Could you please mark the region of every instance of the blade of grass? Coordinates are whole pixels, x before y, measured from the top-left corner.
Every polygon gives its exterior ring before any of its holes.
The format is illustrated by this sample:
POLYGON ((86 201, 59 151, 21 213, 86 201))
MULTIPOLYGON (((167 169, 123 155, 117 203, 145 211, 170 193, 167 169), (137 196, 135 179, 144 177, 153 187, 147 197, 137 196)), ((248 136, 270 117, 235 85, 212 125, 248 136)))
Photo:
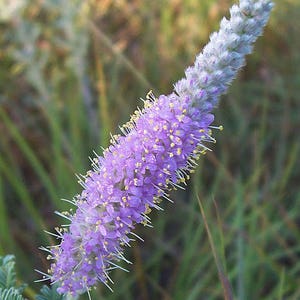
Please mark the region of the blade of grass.
POLYGON ((225 275, 216 251, 211 233, 208 224, 203 206, 199 197, 197 197, 200 209, 201 214, 202 216, 206 231, 208 236, 209 242, 213 255, 217 268, 220 281, 222 285, 225 300, 234 300, 233 295, 230 283, 228 279, 225 275))
POLYGON ((109 37, 104 33, 97 27, 95 25, 93 22, 89 22, 89 26, 91 30, 97 39, 103 43, 106 47, 110 49, 115 56, 119 58, 121 62, 126 68, 132 72, 132 73, 145 88, 150 89, 152 88, 152 86, 148 80, 144 77, 141 72, 139 72, 131 62, 127 59, 125 55, 118 50, 113 44, 109 37))
POLYGON ((285 269, 283 268, 281 273, 280 276, 280 280, 278 290, 278 300, 282 300, 284 296, 284 292, 285 280, 285 269))
POLYGON ((220 214, 219 215, 219 210, 217 202, 213 198, 213 203, 215 208, 217 220, 218 230, 220 238, 220 246, 219 248, 221 253, 221 257, 223 264, 225 272, 226 272, 226 266, 225 261, 226 263, 225 254, 225 241, 223 233, 223 223, 220 214))
POLYGON ((10 232, 8 218, 5 201, 4 197, 4 193, 3 184, 1 176, 0 177, 0 256, 2 256, 11 251, 12 249, 13 242, 13 238, 10 232))
POLYGON ((47 172, 37 157, 35 153, 29 145, 25 139, 20 133, 17 128, 9 118, 2 107, 0 107, 0 116, 11 135, 26 157, 37 174, 41 179, 47 190, 50 196, 59 208, 59 201, 57 193, 53 184, 47 172))
POLYGON ((292 172, 296 164, 297 158, 298 160, 299 154, 298 156, 300 146, 297 142, 293 144, 289 153, 288 160, 286 164, 284 169, 282 171, 282 175, 279 182, 278 183, 279 186, 278 187, 279 191, 283 191, 287 184, 292 174, 292 172))
POLYGON ((146 280, 146 273, 143 266, 142 261, 140 248, 139 246, 135 246, 133 249, 134 258, 135 262, 134 266, 136 275, 137 277, 137 284, 139 287, 140 293, 140 297, 145 300, 149 300, 148 299, 146 280))
MULTIPOLYGON (((83 156, 83 145, 85 145, 84 140, 85 136, 83 133, 83 124, 88 124, 85 118, 84 110, 82 106, 82 102, 79 96, 78 97, 79 92, 77 92, 75 96, 69 98, 67 119, 70 127, 71 143, 73 151, 71 152, 72 162, 76 170, 83 170, 84 166, 82 158, 83 156)), ((75 92, 71 90, 72 94, 75 92)))
MULTIPOLYGON (((39 233, 45 243, 47 241, 45 238, 45 234, 42 233, 42 230, 44 230, 47 228, 44 222, 42 217, 39 213, 34 204, 34 202, 28 192, 27 188, 24 183, 23 184, 22 178, 17 177, 16 174, 15 170, 8 166, 2 158, 0 155, 0 169, 6 177, 14 189, 14 190, 19 197, 19 198, 21 202, 26 208, 29 214, 30 215, 37 226, 37 228, 40 228, 39 233)), ((51 242, 51 238, 47 235, 48 239, 48 242, 51 242)))
POLYGON ((237 296, 239 300, 244 300, 246 295, 245 292, 245 264, 244 241, 243 235, 244 227, 244 202, 243 195, 242 184, 238 184, 240 185, 237 185, 238 189, 237 194, 237 198, 236 202, 237 204, 235 222, 236 220, 237 235, 236 239, 237 255, 237 265, 238 269, 237 280, 237 296))
POLYGON ((109 140, 109 134, 111 131, 111 120, 109 116, 108 101, 106 85, 106 79, 104 74, 103 69, 102 63, 98 54, 99 53, 100 53, 99 47, 97 45, 96 41, 94 41, 95 54, 97 78, 98 80, 97 84, 98 96, 98 101, 101 124, 102 124, 101 129, 101 142, 103 146, 104 147, 108 146, 109 140))

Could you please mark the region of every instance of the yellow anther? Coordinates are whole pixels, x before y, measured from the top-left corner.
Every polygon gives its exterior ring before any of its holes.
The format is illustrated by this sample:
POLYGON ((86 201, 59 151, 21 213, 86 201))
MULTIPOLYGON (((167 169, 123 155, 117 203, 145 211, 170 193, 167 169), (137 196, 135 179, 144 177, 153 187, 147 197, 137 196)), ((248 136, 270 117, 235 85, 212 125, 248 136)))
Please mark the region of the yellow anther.
POLYGON ((155 98, 152 90, 151 90, 147 93, 146 98, 146 99, 150 100, 154 100, 152 99, 155 98))
POLYGON ((184 120, 184 115, 181 115, 176 118, 180 121, 178 122, 182 122, 183 118, 184 120))
POLYGON ((146 209, 144 213, 147 214, 149 214, 151 211, 151 209, 147 203, 146 205, 146 209))

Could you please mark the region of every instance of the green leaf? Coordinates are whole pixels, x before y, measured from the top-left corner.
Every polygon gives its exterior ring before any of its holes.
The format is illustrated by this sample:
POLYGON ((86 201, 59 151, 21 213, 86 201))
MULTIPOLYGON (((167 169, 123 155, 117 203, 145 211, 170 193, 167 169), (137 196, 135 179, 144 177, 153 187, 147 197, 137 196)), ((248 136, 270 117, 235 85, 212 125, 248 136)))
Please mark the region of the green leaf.
POLYGON ((3 300, 24 300, 26 299, 21 296, 23 295, 20 295, 18 290, 12 287, 8 289, 4 289, 0 288, 0 299, 3 300))
POLYGON ((64 295, 60 295, 56 290, 57 287, 55 285, 51 287, 51 289, 47 286, 44 285, 41 289, 40 291, 41 295, 37 295, 35 299, 38 300, 66 300, 66 298, 64 295))
POLYGON ((15 263, 15 257, 12 255, 8 255, 4 257, 0 257, 0 288, 3 289, 8 289, 12 287, 15 287, 16 283, 16 274, 14 269, 15 263))

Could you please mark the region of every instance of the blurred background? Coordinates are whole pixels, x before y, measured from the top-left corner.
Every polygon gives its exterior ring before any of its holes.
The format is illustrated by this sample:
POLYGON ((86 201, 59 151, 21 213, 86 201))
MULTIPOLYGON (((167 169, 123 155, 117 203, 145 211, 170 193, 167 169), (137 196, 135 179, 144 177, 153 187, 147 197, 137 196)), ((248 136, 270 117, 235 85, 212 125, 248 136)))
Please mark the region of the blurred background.
MULTIPOLYGON (((63 222, 52 212, 71 208, 61 198, 70 199, 81 190, 74 173, 84 173, 90 168, 89 157, 108 145, 110 132, 119 134, 118 125, 125 123, 137 106, 142 106, 140 99, 151 89, 158 95, 172 92, 172 84, 182 77, 187 66, 193 63, 195 56, 203 47, 223 16, 227 16, 232 0, 166 0, 160 1, 86 0, 0 0, 0 255, 16 254, 18 281, 30 284, 24 295, 31 300, 42 285, 32 282, 40 277, 33 269, 46 271, 49 266, 46 256, 37 247, 57 243, 42 230, 51 230, 63 222)), ((247 65, 239 75, 216 111, 215 125, 224 125, 224 130, 214 132, 217 143, 210 154, 202 157, 186 191, 176 191, 171 195, 175 203, 163 203, 164 212, 152 212, 153 229, 138 226, 136 231, 146 242, 137 241, 124 253, 135 264, 125 266, 131 272, 113 271, 111 276, 115 282, 113 294, 101 284, 93 294, 93 299, 190 299, 224 299, 224 293, 218 275, 218 266, 230 283, 235 299, 300 299, 300 163, 299 159, 300 105, 299 97, 300 75, 300 0, 275 0, 276 5, 263 37, 256 43, 254 53, 247 58, 247 65), (201 214, 197 198, 201 201, 205 214, 201 214), (209 242, 206 224, 212 237, 209 242)))

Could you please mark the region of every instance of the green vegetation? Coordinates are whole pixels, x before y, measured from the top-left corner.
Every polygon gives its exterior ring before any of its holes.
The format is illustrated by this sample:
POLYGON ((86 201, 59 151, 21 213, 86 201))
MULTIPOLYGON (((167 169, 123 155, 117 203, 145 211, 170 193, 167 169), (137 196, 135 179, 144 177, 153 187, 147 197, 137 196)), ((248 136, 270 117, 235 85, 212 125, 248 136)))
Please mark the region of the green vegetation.
MULTIPOLYGON (((15 269, 15 257, 12 255, 8 255, 4 257, 0 257, 0 300, 27 300, 23 296, 23 294, 34 297, 34 292, 24 284, 20 285, 17 283, 17 279, 15 269)), ((58 294, 54 285, 50 288, 46 286, 42 287, 40 292, 41 294, 35 296, 35 300, 64 300, 62 299, 68 300, 68 298, 58 294)))
MULTIPOLYGON (((234 0, 200 0, 128 1, 98 0, 42 1, 14 0, 15 8, 0 5, 0 255, 12 254, 16 255, 18 280, 13 273, 12 283, 3 287, 0 274, 0 299, 8 289, 18 299, 23 296, 31 300, 42 286, 32 281, 41 278, 33 270, 38 269, 46 272, 49 262, 38 246, 57 243, 42 230, 50 231, 63 221, 55 216, 52 211, 70 209, 69 204, 59 199, 70 199, 81 190, 74 173, 85 173, 89 168, 89 157, 109 144, 109 132, 118 133, 118 126, 127 121, 137 105, 142 106, 141 100, 151 88, 156 94, 172 92, 172 83, 182 77, 184 68, 192 62, 234 0), (25 281, 32 289, 21 286, 25 281)), ((225 126, 223 131, 214 133, 217 140, 212 152, 199 160, 199 166, 185 192, 177 191, 171 196, 175 203, 162 203, 165 212, 152 212, 153 229, 138 227, 137 232, 146 242, 137 241, 125 252, 134 265, 124 266, 131 272, 113 271, 112 276, 115 283, 113 294, 102 285, 92 293, 93 299, 152 299, 177 300, 222 299, 231 291, 235 300, 259 299, 300 299, 300 235, 299 231, 300 205, 300 166, 299 155, 300 103, 298 97, 300 82, 300 26, 300 4, 298 0, 274 0, 276 6, 264 35, 256 44, 254 54, 248 57, 246 66, 223 99, 216 113, 216 124, 225 126)), ((46 299, 51 291, 43 287, 43 295, 36 299, 46 299)), ((14 269, 13 257, 8 255, 7 259, 14 269)))

